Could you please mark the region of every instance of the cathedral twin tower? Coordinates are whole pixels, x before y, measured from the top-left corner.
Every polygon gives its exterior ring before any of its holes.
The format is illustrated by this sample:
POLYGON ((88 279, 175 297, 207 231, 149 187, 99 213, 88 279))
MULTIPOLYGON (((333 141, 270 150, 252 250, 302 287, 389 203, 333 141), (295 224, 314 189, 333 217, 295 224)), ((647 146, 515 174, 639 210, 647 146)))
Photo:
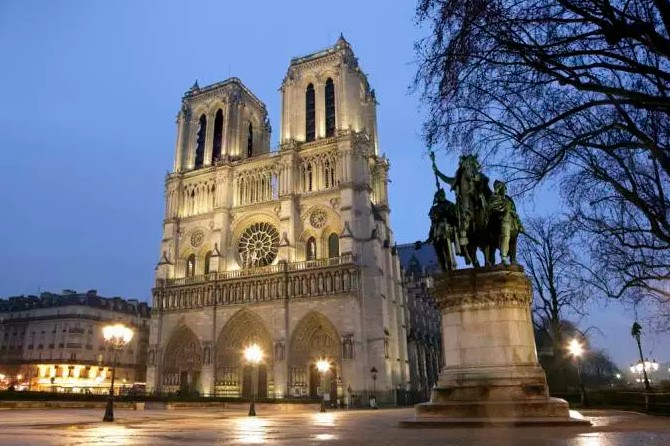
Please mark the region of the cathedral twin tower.
POLYGON ((282 104, 279 149, 270 151, 270 128, 265 105, 235 77, 201 89, 196 83, 184 96, 179 114, 174 169, 166 178, 166 209, 160 259, 156 272, 147 377, 149 390, 223 396, 250 396, 255 378, 259 397, 315 397, 326 392, 334 401, 348 394, 365 396, 375 389, 378 399, 392 401, 393 389, 408 382, 407 348, 400 272, 390 225, 387 192, 388 161, 378 154, 375 96, 347 41, 341 37, 332 48, 292 60, 281 88, 282 104), (255 376, 241 354, 252 343, 261 347, 262 361, 255 376), (330 371, 322 376, 314 367, 319 359, 330 362, 330 371))

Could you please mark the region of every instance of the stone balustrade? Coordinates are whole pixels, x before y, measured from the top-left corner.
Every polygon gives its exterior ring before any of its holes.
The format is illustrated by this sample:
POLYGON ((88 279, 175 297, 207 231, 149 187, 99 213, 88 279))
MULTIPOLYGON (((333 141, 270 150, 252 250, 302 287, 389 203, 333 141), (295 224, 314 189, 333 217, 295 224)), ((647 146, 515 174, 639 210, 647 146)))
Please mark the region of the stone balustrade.
POLYGON ((338 257, 291 263, 281 263, 264 267, 222 272, 215 272, 205 275, 191 277, 170 279, 157 279, 156 286, 153 290, 153 310, 169 311, 220 305, 235 305, 270 301, 279 299, 310 298, 354 293, 359 289, 360 269, 353 255, 345 255, 338 257))

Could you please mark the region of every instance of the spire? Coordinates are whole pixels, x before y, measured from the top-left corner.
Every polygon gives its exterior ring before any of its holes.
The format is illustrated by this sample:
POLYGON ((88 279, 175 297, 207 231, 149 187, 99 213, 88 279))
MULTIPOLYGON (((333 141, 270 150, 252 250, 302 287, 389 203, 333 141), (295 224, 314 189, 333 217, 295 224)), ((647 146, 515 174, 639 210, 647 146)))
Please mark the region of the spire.
POLYGON ((343 33, 340 33, 340 35, 337 41, 336 42, 335 46, 338 47, 346 46, 350 46, 347 40, 344 38, 343 33))
POLYGON ((189 91, 196 91, 200 89, 197 79, 195 79, 195 81, 193 85, 192 86, 189 91))

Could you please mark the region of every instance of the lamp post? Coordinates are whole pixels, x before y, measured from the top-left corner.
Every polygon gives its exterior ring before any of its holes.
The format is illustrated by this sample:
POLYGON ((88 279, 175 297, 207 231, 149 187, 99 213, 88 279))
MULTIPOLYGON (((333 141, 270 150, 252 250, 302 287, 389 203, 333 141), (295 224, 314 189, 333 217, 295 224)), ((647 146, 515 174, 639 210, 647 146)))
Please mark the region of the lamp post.
POLYGON ((330 369, 330 364, 326 359, 317 360, 316 367, 320 375, 322 387, 322 393, 320 407, 320 412, 326 412, 324 397, 325 398, 325 383, 324 377, 326 372, 330 369))
POLYGON ((256 385, 254 377, 255 369, 262 359, 263 353, 260 347, 256 344, 253 344, 245 348, 244 353, 244 357, 249 364, 250 364, 252 368, 251 385, 251 399, 248 416, 256 416, 255 405, 255 389, 256 385))
MULTIPOLYGON (((643 360, 640 348, 640 354, 641 360, 637 364, 633 364, 630 368, 630 370, 633 374, 642 375, 645 389, 644 391, 645 403, 645 409, 648 410, 649 408, 649 403, 651 387, 651 382, 649 378, 649 373, 657 371, 659 367, 659 365, 655 360, 649 361, 649 359, 643 360)), ((638 382, 641 380, 637 377, 636 380, 638 382)), ((640 346, 639 339, 638 340, 638 346, 640 346)))
POLYGON ((378 407, 376 401, 376 387, 377 373, 378 373, 377 369, 373 366, 370 370, 372 381, 373 379, 373 390, 372 395, 370 399, 371 407, 375 409, 379 408, 378 407))
POLYGON ((642 350, 641 343, 642 326, 636 321, 631 328, 631 334, 636 341, 638 347, 640 362, 642 365, 642 372, 644 379, 645 391, 648 392, 652 389, 647 375, 647 370, 645 366, 642 350))
POLYGON ((118 351, 127 345, 132 339, 134 334, 133 330, 121 324, 103 326, 103 336, 105 340, 112 348, 114 353, 113 358, 111 381, 108 400, 105 413, 103 419, 104 422, 113 422, 114 420, 113 406, 114 398, 114 392, 115 370, 117 362, 117 355, 118 351))
POLYGON ((580 390, 582 403, 585 407, 589 407, 588 397, 585 386, 584 386, 581 374, 580 359, 583 354, 583 346, 577 339, 573 339, 570 343, 568 347, 569 352, 575 359, 577 370, 578 379, 580 390))

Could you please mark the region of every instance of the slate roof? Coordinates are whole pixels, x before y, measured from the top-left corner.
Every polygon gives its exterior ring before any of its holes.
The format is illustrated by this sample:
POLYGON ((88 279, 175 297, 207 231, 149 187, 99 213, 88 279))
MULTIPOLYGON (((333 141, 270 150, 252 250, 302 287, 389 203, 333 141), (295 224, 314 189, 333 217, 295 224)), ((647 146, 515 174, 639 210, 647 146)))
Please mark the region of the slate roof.
POLYGON ((65 290, 60 294, 44 292, 38 296, 32 295, 11 296, 5 299, 0 299, 0 312, 24 311, 33 309, 58 307, 63 306, 86 306, 146 317, 150 317, 150 309, 147 303, 131 299, 127 300, 120 297, 113 297, 109 298, 97 295, 96 290, 90 290, 85 293, 78 293, 72 290, 65 290))
POLYGON ((399 256, 401 267, 407 272, 413 272, 420 275, 427 274, 432 274, 439 273, 440 269, 436 254, 432 244, 424 244, 417 250, 415 247, 414 243, 406 243, 408 244, 397 245, 397 251, 399 256))

